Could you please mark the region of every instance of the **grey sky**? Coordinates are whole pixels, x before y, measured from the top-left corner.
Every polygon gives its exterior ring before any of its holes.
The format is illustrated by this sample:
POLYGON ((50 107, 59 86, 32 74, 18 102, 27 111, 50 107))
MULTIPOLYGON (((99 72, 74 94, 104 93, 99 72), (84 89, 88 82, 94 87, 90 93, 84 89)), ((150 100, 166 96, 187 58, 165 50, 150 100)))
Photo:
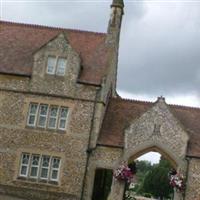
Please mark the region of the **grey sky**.
MULTIPOLYGON (((167 1, 125 1, 125 14, 123 20, 120 48, 119 66, 118 75, 118 90, 123 91, 137 95, 144 95, 155 98, 160 95, 168 97, 188 96, 193 95, 199 100, 200 92, 199 88, 200 82, 200 1, 175 1, 171 0, 167 1)), ((67 1, 39 1, 17 1, 3 0, 1 17, 5 20, 46 25, 105 32, 107 27, 110 11, 111 0, 105 1, 98 0, 94 1, 90 0, 84 1, 79 0, 67 1)))

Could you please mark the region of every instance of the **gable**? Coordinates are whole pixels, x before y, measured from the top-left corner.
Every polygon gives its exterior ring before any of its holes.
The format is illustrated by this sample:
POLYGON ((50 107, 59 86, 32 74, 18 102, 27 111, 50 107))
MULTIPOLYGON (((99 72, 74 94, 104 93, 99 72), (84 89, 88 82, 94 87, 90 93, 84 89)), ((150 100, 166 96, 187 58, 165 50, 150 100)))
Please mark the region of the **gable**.
MULTIPOLYGON (((124 99, 117 97, 119 98, 114 98, 110 99, 100 133, 98 141, 98 145, 111 146, 120 148, 124 148, 124 135, 125 129, 129 126, 131 122, 138 119, 146 112, 154 106, 154 103, 149 102, 145 102, 133 100, 128 100, 124 99)), ((180 124, 187 133, 189 137, 189 141, 187 151, 187 155, 200 157, 200 122, 199 124, 200 116, 200 108, 194 108, 183 106, 171 105, 167 105, 170 111, 180 124)))
POLYGON ((33 62, 33 54, 44 45, 54 38, 62 32, 67 33, 70 44, 81 57, 83 69, 78 81, 83 82, 96 84, 100 84, 103 76, 106 69, 107 53, 105 43, 106 34, 66 29, 55 28, 32 25, 13 23, 0 21, 0 61, 0 73, 13 74, 18 75, 31 76, 32 72, 33 62))
POLYGON ((146 112, 142 116, 135 120, 130 121, 130 125, 125 131, 125 140, 124 144, 125 148, 126 156, 130 157, 135 154, 148 148, 155 147, 159 148, 159 149, 167 154, 172 160, 177 161, 174 163, 180 163, 185 156, 187 147, 188 136, 183 127, 179 122, 173 115, 165 102, 163 98, 159 98, 157 102, 146 112))

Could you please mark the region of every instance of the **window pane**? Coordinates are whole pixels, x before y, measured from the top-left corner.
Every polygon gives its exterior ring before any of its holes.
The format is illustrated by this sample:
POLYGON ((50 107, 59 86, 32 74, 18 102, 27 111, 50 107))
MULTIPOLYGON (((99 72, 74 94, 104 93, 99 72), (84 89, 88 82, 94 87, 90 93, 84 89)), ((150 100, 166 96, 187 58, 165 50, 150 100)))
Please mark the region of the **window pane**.
POLYGON ((36 114, 38 105, 36 104, 31 104, 30 107, 30 114, 36 114))
POLYGON ((41 177, 44 178, 48 178, 48 169, 46 168, 42 168, 41 173, 41 177))
POLYGON ((49 128, 56 128, 56 118, 50 118, 49 123, 49 128))
POLYGON ((68 108, 61 108, 61 118, 66 118, 66 116, 67 118, 68 108))
POLYGON ((48 105, 40 105, 40 114, 43 115, 47 115, 48 105))
POLYGON ((33 126, 35 125, 37 111, 38 105, 37 104, 33 104, 31 103, 29 107, 29 111, 27 123, 28 125, 33 126))
POLYGON ((51 110, 50 116, 52 116, 56 117, 57 116, 58 108, 59 107, 52 107, 51 110))
POLYGON ((51 178, 53 179, 57 179, 58 177, 58 171, 56 170, 52 170, 52 174, 51 178))
POLYGON ((48 105, 45 105, 44 104, 40 105, 39 119, 38 126, 41 127, 45 127, 46 123, 48 109, 48 105))
POLYGON ((23 166, 22 165, 21 170, 20 174, 22 175, 25 175, 26 177, 27 171, 27 166, 23 166))
POLYGON ((65 73, 65 69, 67 61, 66 59, 62 58, 58 58, 57 66, 57 70, 56 74, 60 75, 64 75, 65 73))
POLYGON ((33 155, 32 158, 32 165, 39 165, 39 155, 33 155))
POLYGON ((66 121, 65 119, 61 119, 60 121, 59 128, 61 129, 65 129, 66 121))
POLYGON ((50 157, 48 156, 43 156, 42 159, 42 166, 45 167, 49 167, 49 165, 50 157))
POLYGON ((30 176, 33 177, 37 177, 38 167, 31 167, 31 171, 30 176))
POLYGON ((43 127, 45 127, 46 121, 46 117, 44 116, 40 116, 38 124, 38 126, 43 127))
POLYGON ((59 168, 60 160, 59 158, 53 158, 53 160, 52 167, 55 168, 59 168))
POLYGON ((51 128, 56 128, 57 127, 57 123, 58 111, 58 107, 51 107, 51 109, 50 114, 48 127, 51 128))
POLYGON ((47 68, 47 73, 52 74, 56 73, 55 72, 56 58, 54 57, 48 57, 47 68))
POLYGON ((22 164, 28 164, 29 162, 29 156, 30 158, 29 154, 23 154, 22 160, 22 164))
POLYGON ((32 115, 30 116, 29 117, 28 124, 30 125, 34 125, 35 123, 35 114, 34 116, 32 115))

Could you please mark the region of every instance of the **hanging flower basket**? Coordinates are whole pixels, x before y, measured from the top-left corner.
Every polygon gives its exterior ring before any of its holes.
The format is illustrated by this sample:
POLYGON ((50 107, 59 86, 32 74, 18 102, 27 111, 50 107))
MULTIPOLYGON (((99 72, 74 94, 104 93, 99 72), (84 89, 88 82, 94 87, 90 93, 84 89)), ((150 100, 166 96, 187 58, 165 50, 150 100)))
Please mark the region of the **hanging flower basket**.
POLYGON ((116 169, 114 170, 113 174, 114 178, 120 181, 125 181, 129 183, 131 182, 133 178, 134 172, 132 172, 132 170, 127 166, 129 165, 123 164, 121 165, 116 169))
POLYGON ((185 188, 185 183, 184 176, 182 174, 178 173, 174 170, 172 170, 169 174, 170 184, 177 192, 182 193, 184 192, 185 188))

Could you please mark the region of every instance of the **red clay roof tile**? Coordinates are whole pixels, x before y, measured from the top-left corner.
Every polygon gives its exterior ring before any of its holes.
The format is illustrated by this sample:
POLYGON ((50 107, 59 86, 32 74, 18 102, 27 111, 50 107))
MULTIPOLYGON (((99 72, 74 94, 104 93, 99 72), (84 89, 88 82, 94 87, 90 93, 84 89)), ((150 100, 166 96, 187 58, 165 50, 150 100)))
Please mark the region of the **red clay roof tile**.
MULTIPOLYGON (((127 100, 117 97, 119 98, 113 98, 110 100, 99 137, 98 141, 98 145, 102 145, 119 147, 123 148, 124 144, 124 129, 129 125, 130 121, 138 118, 155 104, 150 102, 146 102, 131 100, 127 100)), ((189 143, 187 151, 187 155, 200 157, 200 108, 194 108, 183 106, 169 105, 170 110, 183 126, 187 132, 189 136, 189 143)))
POLYGON ((106 34, 100 33, 67 29, 49 27, 16 23, 0 21, 0 73, 15 74, 20 75, 31 76, 33 63, 33 53, 37 51, 42 46, 62 32, 66 32, 70 43, 75 50, 79 53, 82 59, 82 63, 83 69, 80 75, 80 81, 96 84, 100 84, 106 68, 107 51, 105 46, 105 42, 106 34))

